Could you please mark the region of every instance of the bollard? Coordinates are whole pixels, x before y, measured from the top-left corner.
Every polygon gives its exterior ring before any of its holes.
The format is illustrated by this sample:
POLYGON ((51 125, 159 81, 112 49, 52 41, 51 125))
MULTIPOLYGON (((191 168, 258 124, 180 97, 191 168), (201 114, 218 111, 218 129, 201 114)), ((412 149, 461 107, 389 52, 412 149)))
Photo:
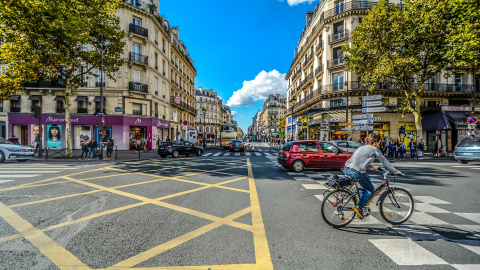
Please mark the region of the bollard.
POLYGON ((115 148, 115 160, 117 160, 118 146, 116 143, 115 148))
POLYGON ((141 150, 139 146, 138 150, 140 151, 138 151, 139 157, 139 161, 140 159, 140 154, 141 150))
POLYGON ((45 158, 48 159, 48 148, 46 148, 46 151, 45 158))

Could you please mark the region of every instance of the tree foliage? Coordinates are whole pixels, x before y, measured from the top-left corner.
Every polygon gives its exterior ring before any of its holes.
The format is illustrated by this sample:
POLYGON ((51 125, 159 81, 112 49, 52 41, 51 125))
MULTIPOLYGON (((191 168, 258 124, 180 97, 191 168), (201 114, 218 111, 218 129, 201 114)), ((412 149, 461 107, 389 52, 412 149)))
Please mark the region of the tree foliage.
POLYGON ((30 81, 62 81, 65 85, 65 110, 67 141, 67 154, 71 156, 70 121, 70 95, 72 88, 77 89, 87 76, 98 76, 96 70, 100 65, 102 58, 100 49, 103 43, 103 70, 110 79, 115 79, 113 75, 125 61, 120 57, 123 52, 125 33, 119 26, 120 21, 116 14, 120 1, 114 0, 4 0, 0 9, 0 63, 7 65, 7 73, 3 73, 0 77, 0 86, 4 87, 0 94, 0 98, 6 99, 12 94, 20 91, 23 84, 30 81))
MULTIPOLYGON (((465 29, 475 28, 468 22, 462 20, 463 15, 453 14, 449 11, 443 10, 443 7, 457 6, 461 2, 474 2, 474 0, 406 0, 403 8, 386 0, 382 0, 373 8, 352 33, 351 46, 344 46, 343 50, 349 53, 348 68, 356 73, 361 79, 372 91, 379 83, 390 82, 402 89, 405 97, 404 102, 399 110, 403 115, 408 112, 412 112, 415 118, 418 136, 422 134, 421 117, 420 108, 425 92, 424 84, 436 74, 443 71, 448 76, 458 66, 472 59, 477 37, 454 29, 461 26, 465 29)), ((472 5, 458 6, 462 10, 474 5, 470 3, 472 5)), ((471 15, 469 22, 473 22, 474 13, 478 15, 478 10, 471 15)))

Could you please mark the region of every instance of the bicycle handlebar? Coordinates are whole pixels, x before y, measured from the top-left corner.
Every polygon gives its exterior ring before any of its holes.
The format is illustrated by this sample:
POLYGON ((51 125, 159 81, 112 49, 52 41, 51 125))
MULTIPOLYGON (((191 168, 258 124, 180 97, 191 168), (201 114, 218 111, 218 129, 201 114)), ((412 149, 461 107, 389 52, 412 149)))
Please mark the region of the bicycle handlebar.
POLYGON ((378 167, 376 168, 380 171, 384 171, 383 172, 398 176, 402 176, 402 177, 406 175, 402 173, 403 174, 393 174, 384 167, 378 167))

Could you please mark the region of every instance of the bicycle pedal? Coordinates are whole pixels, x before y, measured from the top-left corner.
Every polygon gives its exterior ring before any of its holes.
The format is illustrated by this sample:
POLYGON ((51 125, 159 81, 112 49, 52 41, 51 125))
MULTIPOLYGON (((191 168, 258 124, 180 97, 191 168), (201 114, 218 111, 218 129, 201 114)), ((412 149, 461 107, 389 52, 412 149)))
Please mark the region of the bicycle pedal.
POLYGON ((370 215, 371 213, 371 209, 369 207, 365 207, 363 210, 363 214, 365 218, 366 217, 370 215))

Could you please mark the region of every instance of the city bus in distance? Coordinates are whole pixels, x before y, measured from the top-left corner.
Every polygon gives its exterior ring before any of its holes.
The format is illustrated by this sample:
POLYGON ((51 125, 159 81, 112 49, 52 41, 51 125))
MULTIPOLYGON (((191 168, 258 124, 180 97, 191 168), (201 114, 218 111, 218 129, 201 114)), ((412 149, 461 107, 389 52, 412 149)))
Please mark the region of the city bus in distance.
POLYGON ((221 126, 221 132, 220 137, 221 145, 224 149, 228 149, 229 147, 229 143, 233 140, 243 140, 242 136, 239 131, 240 130, 236 125, 232 124, 226 124, 221 126))

